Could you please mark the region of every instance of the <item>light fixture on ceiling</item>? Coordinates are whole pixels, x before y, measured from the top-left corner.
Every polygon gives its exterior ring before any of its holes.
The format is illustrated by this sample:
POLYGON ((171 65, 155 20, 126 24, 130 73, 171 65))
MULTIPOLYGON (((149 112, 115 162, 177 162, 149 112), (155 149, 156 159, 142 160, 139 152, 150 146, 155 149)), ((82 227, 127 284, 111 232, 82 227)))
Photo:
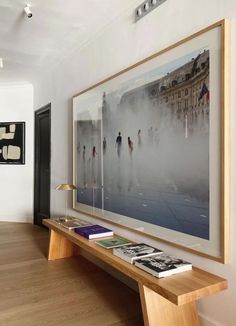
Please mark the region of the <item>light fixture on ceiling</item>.
POLYGON ((24 7, 24 11, 28 18, 31 18, 33 15, 31 10, 31 6, 32 5, 28 4, 24 7))
POLYGON ((142 15, 142 9, 140 8, 138 8, 136 12, 136 15, 139 17, 143 16, 142 15))
POLYGON ((144 11, 148 11, 149 7, 149 3, 147 2, 143 5, 144 11))
POLYGON ((139 21, 139 20, 145 16, 153 10, 163 4, 166 0, 144 0, 135 10, 135 22, 139 21))
POLYGON ((0 58, 0 68, 3 68, 3 60, 4 59, 0 58))

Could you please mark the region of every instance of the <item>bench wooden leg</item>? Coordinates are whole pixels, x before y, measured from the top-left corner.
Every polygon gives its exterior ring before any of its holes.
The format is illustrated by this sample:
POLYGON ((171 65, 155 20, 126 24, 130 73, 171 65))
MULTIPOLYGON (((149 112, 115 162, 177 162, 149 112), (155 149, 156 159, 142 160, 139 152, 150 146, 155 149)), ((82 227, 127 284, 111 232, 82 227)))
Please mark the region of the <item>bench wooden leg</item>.
POLYGON ((48 256, 48 260, 54 260, 68 257, 77 256, 79 253, 79 248, 74 244, 70 241, 58 233, 51 229, 50 234, 50 238, 48 256))
POLYGON ((145 326, 193 326, 199 326, 199 321, 195 301, 184 305, 178 306, 166 299, 161 296, 152 290, 140 283, 139 284, 139 289, 144 321, 145 326))

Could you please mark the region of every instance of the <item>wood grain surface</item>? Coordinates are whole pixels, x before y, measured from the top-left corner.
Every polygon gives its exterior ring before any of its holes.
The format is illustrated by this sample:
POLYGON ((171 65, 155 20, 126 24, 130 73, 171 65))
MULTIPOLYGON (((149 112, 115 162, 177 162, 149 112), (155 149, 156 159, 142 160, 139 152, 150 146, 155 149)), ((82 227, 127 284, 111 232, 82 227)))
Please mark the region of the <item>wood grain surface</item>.
POLYGON ((68 230, 61 226, 53 220, 44 220, 43 223, 51 229, 55 231, 91 254, 105 262, 126 275, 156 292, 176 305, 183 305, 218 292, 227 288, 227 281, 220 277, 194 267, 192 271, 190 271, 159 279, 149 274, 117 257, 112 254, 112 250, 108 250, 96 245, 95 241, 85 239, 77 234, 72 230, 68 230))
POLYGON ((21 223, 10 223, 0 222, 0 325, 5 326, 75 326, 91 326, 95 325, 106 326, 116 326, 127 325, 134 326, 143 325, 141 307, 138 294, 81 256, 53 261, 47 261, 48 231, 33 225, 21 223))

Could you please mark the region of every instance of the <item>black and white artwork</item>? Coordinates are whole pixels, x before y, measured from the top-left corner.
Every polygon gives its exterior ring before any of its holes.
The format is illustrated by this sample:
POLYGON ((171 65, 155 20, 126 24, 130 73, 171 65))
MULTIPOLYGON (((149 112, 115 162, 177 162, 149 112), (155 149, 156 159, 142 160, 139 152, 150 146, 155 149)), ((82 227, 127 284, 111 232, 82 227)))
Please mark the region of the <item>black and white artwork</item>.
POLYGON ((0 122, 0 164, 25 164, 25 122, 0 122))

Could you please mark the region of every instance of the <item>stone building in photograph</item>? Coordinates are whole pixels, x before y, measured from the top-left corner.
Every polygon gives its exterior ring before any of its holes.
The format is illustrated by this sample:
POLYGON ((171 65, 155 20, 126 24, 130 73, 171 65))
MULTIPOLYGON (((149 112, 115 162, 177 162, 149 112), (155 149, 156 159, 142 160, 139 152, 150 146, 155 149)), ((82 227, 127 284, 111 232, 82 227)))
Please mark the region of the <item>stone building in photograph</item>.
POLYGON ((159 80, 159 102, 160 108, 170 108, 172 115, 184 121, 187 119, 189 126, 194 125, 197 121, 201 120, 208 124, 209 116, 209 51, 205 51, 184 65, 168 74, 159 80))
POLYGON ((170 115, 173 122, 176 121, 183 121, 183 127, 189 132, 193 131, 198 122, 202 122, 201 126, 208 130, 209 120, 209 51, 206 50, 174 71, 168 73, 163 77, 159 79, 131 90, 122 95, 119 106, 124 109, 128 107, 135 112, 136 112, 142 109, 142 102, 148 100, 150 111, 153 117, 158 109, 158 117, 170 115))

